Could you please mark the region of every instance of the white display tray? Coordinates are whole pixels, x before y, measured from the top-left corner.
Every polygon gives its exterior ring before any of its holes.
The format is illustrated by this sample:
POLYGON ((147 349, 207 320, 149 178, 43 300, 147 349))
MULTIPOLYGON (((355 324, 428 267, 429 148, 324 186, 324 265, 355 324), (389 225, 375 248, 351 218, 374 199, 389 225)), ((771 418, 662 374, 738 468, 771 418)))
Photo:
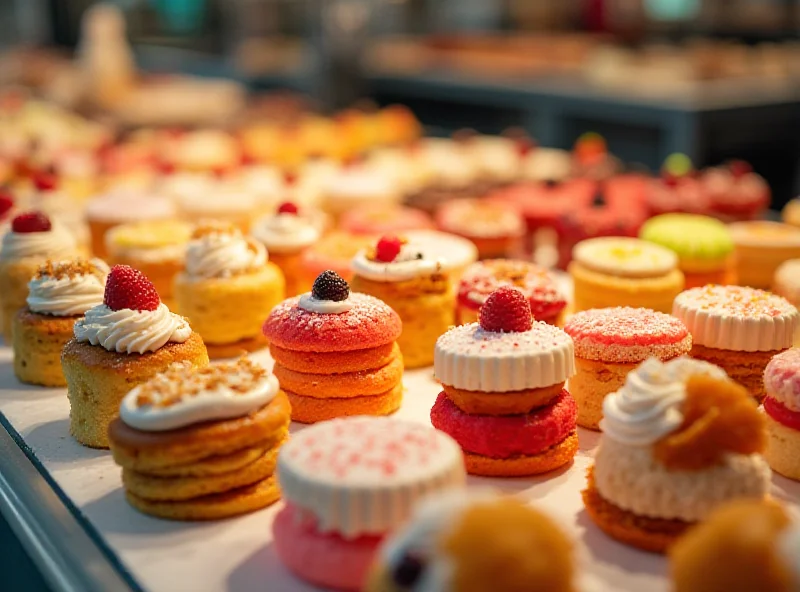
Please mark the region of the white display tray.
MULTIPOLYGON (((292 576, 277 560, 272 542, 271 523, 279 505, 238 518, 208 523, 183 523, 156 519, 140 514, 125 502, 118 469, 108 451, 92 450, 79 445, 68 435, 69 405, 64 389, 45 389, 20 385, 13 376, 10 350, 4 346, 0 350, 0 411, 24 440, 37 461, 92 526, 138 585, 154 592, 254 591, 293 592, 315 590, 292 576)), ((659 592, 668 590, 667 563, 663 557, 640 552, 614 542, 597 529, 584 511, 580 493, 585 485, 585 473, 599 438, 596 433, 579 429, 580 451, 572 465, 539 478, 499 479, 469 478, 469 487, 494 487, 503 492, 518 494, 554 516, 575 539, 580 565, 580 589, 589 592, 602 591, 659 592)), ((404 377, 405 401, 397 416, 430 425, 428 413, 440 389, 433 379, 431 369, 407 372, 404 377)), ((800 484, 775 476, 772 495, 800 508, 800 484)), ((267 353, 255 354, 257 360, 272 365, 267 353)), ((293 424, 293 431, 303 429, 301 425, 293 424)))

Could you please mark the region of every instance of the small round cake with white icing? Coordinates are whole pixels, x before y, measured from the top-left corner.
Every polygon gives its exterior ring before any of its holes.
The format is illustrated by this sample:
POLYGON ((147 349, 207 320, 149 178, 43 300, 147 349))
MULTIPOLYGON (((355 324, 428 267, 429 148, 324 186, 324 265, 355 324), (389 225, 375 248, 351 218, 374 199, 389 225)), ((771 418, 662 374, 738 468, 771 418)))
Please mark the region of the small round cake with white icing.
POLYGON ((238 361, 197 369, 186 363, 175 364, 130 391, 122 400, 119 417, 109 426, 109 442, 114 459, 122 468, 122 478, 128 502, 141 512, 159 517, 178 520, 203 520, 223 518, 256 510, 275 502, 280 495, 275 473, 279 449, 287 439, 290 416, 289 403, 275 376, 253 361, 243 358, 238 361))
POLYGON ((431 424, 454 438, 464 450, 468 473, 489 476, 524 476, 547 472, 569 463, 577 451, 576 404, 564 384, 575 372, 573 340, 559 328, 532 319, 530 305, 523 291, 505 285, 492 293, 480 309, 480 322, 453 328, 438 339, 435 350, 434 374, 444 387, 431 411, 431 424))
POLYGON ((281 451, 278 462, 278 474, 286 504, 275 520, 273 527, 274 540, 278 557, 295 575, 317 585, 344 590, 361 591, 376 550, 384 536, 405 522, 420 499, 435 492, 464 487, 466 481, 462 456, 458 445, 447 435, 421 424, 387 418, 354 417, 321 423, 296 434, 281 451))

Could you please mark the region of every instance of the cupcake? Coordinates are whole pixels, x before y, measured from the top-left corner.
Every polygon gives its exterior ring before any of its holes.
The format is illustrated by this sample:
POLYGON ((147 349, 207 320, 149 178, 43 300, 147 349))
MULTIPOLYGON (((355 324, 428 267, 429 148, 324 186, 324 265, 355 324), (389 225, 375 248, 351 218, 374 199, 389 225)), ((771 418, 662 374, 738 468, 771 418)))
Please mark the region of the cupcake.
POLYGON ((28 283, 36 274, 40 265, 44 264, 47 260, 77 255, 74 239, 68 233, 58 226, 53 226, 48 217, 40 212, 27 212, 17 216, 12 220, 11 227, 4 235, 0 247, 0 303, 3 325, 3 334, 6 344, 10 344, 13 320, 18 310, 27 306, 28 283))
POLYGON ((508 477, 538 475, 569 464, 577 451, 576 404, 565 387, 565 381, 575 373, 572 339, 561 330, 545 323, 533 321, 526 296, 515 288, 503 286, 490 295, 480 310, 480 322, 453 328, 438 339, 435 350, 434 373, 443 386, 430 414, 432 425, 453 437, 463 449, 468 474, 508 477))
POLYGON ((466 238, 473 242, 478 250, 479 259, 512 256, 522 251, 526 225, 522 215, 512 206, 494 201, 475 199, 459 199, 442 204, 436 211, 435 218, 437 226, 442 231, 466 238))
POLYGON ((28 285, 27 306, 19 310, 13 318, 12 345, 14 356, 14 374, 21 382, 51 387, 66 385, 61 365, 61 353, 64 346, 72 337, 74 323, 89 309, 102 303, 106 276, 109 270, 105 263, 97 259, 89 261, 77 259, 57 262, 48 261, 40 267, 28 285))
POLYGON ((781 264, 776 271, 772 285, 772 291, 776 294, 784 298, 796 307, 800 305, 800 259, 791 259, 781 264))
POLYGON ((120 402, 130 389, 166 369, 175 362, 185 362, 196 368, 208 365, 208 355, 200 335, 192 330, 185 318, 174 314, 161 302, 153 285, 142 273, 130 267, 118 265, 112 268, 106 282, 103 303, 87 310, 84 318, 76 321, 73 328, 74 336, 63 348, 61 360, 70 406, 70 432, 80 444, 95 448, 108 448, 107 427, 118 414, 120 402))
POLYGON ((441 493, 424 500, 415 510, 409 523, 387 540, 378 552, 365 588, 365 592, 399 592, 407 590, 425 590, 429 592, 468 592, 476 590, 499 592, 516 592, 522 590, 546 590, 552 592, 573 592, 576 569, 572 543, 557 523, 545 514, 517 499, 490 495, 487 491, 456 491, 441 493))
POLYGON ((175 277, 174 292, 178 312, 188 318, 192 326, 202 337, 212 359, 233 357, 243 352, 253 351, 266 345, 260 330, 263 320, 285 296, 285 284, 282 272, 274 263, 268 261, 267 251, 260 242, 242 235, 238 228, 222 223, 208 223, 200 226, 195 230, 186 250, 185 269, 175 277))
POLYGON ((347 232, 358 235, 380 236, 386 234, 403 233, 410 230, 433 229, 435 226, 430 216, 425 212, 412 208, 398 206, 389 208, 377 206, 369 206, 348 211, 343 214, 340 220, 340 228, 347 232))
POLYGON ((796 592, 800 587, 800 524, 793 520, 787 511, 776 503, 768 501, 743 500, 729 503, 712 513, 707 520, 678 541, 670 551, 670 575, 674 592, 796 592))
POLYGON ((679 358, 665 363, 650 358, 629 374, 623 387, 605 398, 603 405, 602 436, 594 461, 588 472, 588 486, 582 495, 589 516, 607 535, 623 543, 650 552, 663 553, 693 525, 706 519, 713 510, 730 501, 738 499, 764 500, 770 488, 770 469, 761 454, 766 444, 764 420, 746 389, 730 380, 720 368, 697 360, 679 358))
POLYGON ((287 439, 290 420, 290 407, 286 396, 280 391, 277 379, 261 366, 245 358, 236 362, 196 368, 186 363, 173 365, 131 390, 122 400, 118 417, 111 422, 108 432, 109 443, 114 460, 122 469, 122 480, 127 501, 142 513, 173 520, 207 520, 224 518, 249 512, 268 506, 279 499, 280 492, 275 474, 279 449, 287 439))
POLYGON ((616 307, 618 308, 592 309, 576 313, 565 324, 564 331, 572 337, 575 349, 576 375, 570 379, 570 392, 575 399, 578 407, 578 426, 598 431, 602 415, 604 397, 624 386, 627 375, 645 360, 651 357, 664 361, 688 354, 692 346, 692 338, 684 324, 670 315, 643 308, 616 307))
POLYGON ((764 396, 763 372, 770 360, 777 354, 791 347, 794 333, 800 326, 800 315, 795 307, 783 298, 764 291, 738 286, 710 286, 694 288, 681 293, 675 300, 672 314, 684 323, 692 335, 693 341, 691 356, 720 366, 735 380, 745 386, 759 402, 764 396))
POLYGON ((412 243, 393 235, 384 235, 372 249, 359 252, 350 265, 353 272, 351 287, 353 291, 368 294, 382 300, 398 314, 403 324, 403 331, 397 341, 401 351, 405 368, 410 369, 427 366, 433 364, 433 352, 436 340, 454 324, 454 287, 449 275, 437 260, 428 258, 412 243))
POLYGON ((108 254, 107 261, 112 265, 121 264, 130 266, 142 272, 151 280, 159 294, 160 299, 170 308, 175 309, 173 286, 175 278, 183 268, 186 248, 192 234, 192 226, 187 223, 174 220, 151 220, 124 224, 112 228, 106 235, 106 250, 108 254))
POLYGON ((593 308, 624 306, 650 308, 659 312, 670 313, 674 299, 684 287, 684 276, 677 266, 678 258, 673 252, 663 247, 633 238, 608 238, 591 239, 578 243, 573 250, 573 259, 568 269, 574 283, 574 307, 576 312, 593 308))
POLYGON ((396 342, 402 331, 401 318, 387 305, 374 297, 350 292, 349 284, 333 271, 325 271, 317 278, 310 293, 288 299, 275 308, 264 323, 263 331, 270 345, 270 353, 275 362, 274 371, 292 404, 292 420, 303 423, 312 423, 348 415, 389 415, 399 408, 402 398, 403 359, 396 342))
POLYGON ((269 253, 271 261, 282 271, 286 284, 286 297, 296 296, 309 290, 311 285, 302 269, 303 254, 321 238, 322 217, 315 218, 304 208, 302 209, 292 202, 285 202, 279 205, 275 213, 260 219, 254 223, 251 233, 253 237, 264 245, 269 253))
POLYGON ((723 166, 710 168, 705 171, 700 179, 711 200, 711 208, 714 213, 726 220, 750 220, 758 218, 769 205, 771 195, 769 187, 764 178, 754 172, 749 164, 743 161, 733 161, 723 166))
POLYGON ((298 577, 317 586, 356 592, 363 589, 370 566, 383 539, 407 520, 421 498, 435 493, 465 487, 465 477, 462 457, 458 446, 447 435, 420 424, 387 418, 356 417, 325 422, 299 432, 282 448, 278 461, 278 476, 286 503, 273 522, 273 534, 275 549, 281 562, 298 577))
POLYGON ((726 226, 714 218, 696 215, 675 213, 657 216, 647 221, 638 236, 643 240, 657 244, 672 250, 678 256, 678 265, 684 275, 686 288, 700 287, 709 284, 736 284, 736 271, 733 240, 726 226))
POLYGON ((765 221, 731 223, 729 229, 735 245, 738 283, 755 288, 769 289, 779 265, 788 260, 800 258, 800 228, 780 223, 765 221))
POLYGON ((528 299, 534 320, 547 322, 549 324, 560 325, 567 302, 557 285, 553 276, 545 269, 527 261, 508 259, 496 259, 477 262, 468 267, 462 277, 457 289, 456 319, 459 324, 477 323, 479 310, 491 293, 501 286, 513 286, 522 291, 528 299))
POLYGON ((764 386, 766 395, 763 402, 763 406, 766 416, 768 439, 768 445, 765 455, 773 470, 791 479, 800 481, 800 349, 793 348, 773 357, 764 371, 764 386))

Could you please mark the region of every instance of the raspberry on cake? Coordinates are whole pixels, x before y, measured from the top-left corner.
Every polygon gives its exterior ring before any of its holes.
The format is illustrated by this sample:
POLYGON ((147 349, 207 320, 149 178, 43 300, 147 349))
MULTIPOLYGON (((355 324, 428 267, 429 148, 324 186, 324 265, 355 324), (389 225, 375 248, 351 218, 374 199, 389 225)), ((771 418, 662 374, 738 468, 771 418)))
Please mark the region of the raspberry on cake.
POLYGON ((128 502, 143 513, 174 520, 206 520, 223 518, 257 510, 277 501, 280 495, 275 472, 279 449, 287 439, 290 420, 290 406, 275 377, 258 364, 243 358, 236 362, 196 368, 187 363, 177 363, 132 389, 121 401, 120 416, 109 425, 109 443, 115 462, 122 467, 122 479, 128 502))
POLYGON ((402 374, 403 360, 396 342, 402 330, 402 323, 397 313, 384 303, 368 295, 350 292, 348 284, 331 269, 317 277, 311 293, 286 300, 275 308, 264 323, 263 331, 270 345, 270 352, 275 362, 274 371, 292 403, 292 419, 306 424, 347 415, 386 415, 398 410, 402 397, 402 374))
POLYGON ((764 384, 766 395, 762 405, 766 415, 768 439, 768 446, 765 455, 773 470, 791 479, 800 481, 800 349, 792 348, 772 358, 764 372, 764 384))
POLYGON ((212 359, 233 357, 243 352, 256 350, 266 345, 260 330, 263 320, 285 296, 285 282, 281 270, 273 263, 268 261, 268 254, 261 242, 245 237, 233 224, 209 223, 197 227, 187 247, 185 269, 175 279, 175 296, 178 312, 188 317, 193 327, 203 338, 212 359))
POLYGON ((36 274, 28 284, 27 306, 17 312, 13 320, 13 331, 12 346, 14 354, 14 373, 21 382, 53 387, 66 385, 60 359, 63 347, 72 337, 74 323, 89 309, 103 302, 105 280, 110 269, 99 259, 88 260, 76 259, 56 262, 48 261, 38 269, 36 274))
POLYGON ((730 501, 740 499, 765 499, 770 487, 770 469, 761 454, 766 442, 764 420, 746 389, 730 380, 722 369, 702 361, 678 358, 665 363, 651 357, 629 374, 623 387, 605 398, 603 405, 602 438, 588 473, 588 486, 582 495, 589 516, 608 535, 624 543, 647 551, 663 553, 694 524, 707 518, 712 511, 730 501))
POLYGON ((194 367, 202 367, 208 365, 208 354, 201 338, 189 325, 186 319, 174 314, 160 301, 153 285, 140 271, 118 264, 111 269, 106 282, 103 302, 87 310, 83 319, 76 320, 73 330, 74 337, 67 342, 61 354, 61 362, 70 402, 70 433, 82 444, 96 448, 108 448, 107 428, 118 413, 120 401, 131 388, 147 380, 176 362, 185 362, 194 367))
POLYGON ((433 349, 437 338, 454 324, 454 295, 450 275, 439 260, 428 258, 423 250, 412 241, 393 235, 385 235, 379 239, 373 250, 363 250, 356 255, 351 264, 353 275, 352 286, 354 291, 369 294, 383 301, 396 311, 403 323, 403 331, 398 340, 406 368, 411 369, 430 365, 433 361, 433 349))
POLYGON ((49 259, 69 258, 77 255, 77 247, 73 238, 67 231, 58 226, 54 226, 46 215, 40 212, 35 211, 18 214, 12 221, 10 230, 3 236, 0 248, 0 314, 3 324, 3 334, 7 344, 11 343, 13 321, 17 312, 25 307, 28 294, 28 283, 36 273, 39 267, 49 259))
POLYGON ((315 585, 354 592, 363 590, 369 568, 384 537, 407 520, 421 498, 437 492, 463 488, 466 480, 462 456, 457 444, 445 434, 421 424, 387 418, 356 417, 334 420, 315 425, 294 434, 279 455, 277 472, 286 504, 276 517, 272 527, 277 556, 295 575, 315 585))
POLYGON ((495 291, 486 301, 480 311, 480 322, 453 328, 438 339, 435 350, 434 373, 444 387, 430 413, 432 424, 454 438, 463 449, 468 473, 487 476, 524 476, 545 473, 569 463, 577 451, 576 404, 565 387, 565 381, 575 373, 572 338, 558 328, 539 321, 533 323, 527 297, 515 288, 504 286, 495 291))

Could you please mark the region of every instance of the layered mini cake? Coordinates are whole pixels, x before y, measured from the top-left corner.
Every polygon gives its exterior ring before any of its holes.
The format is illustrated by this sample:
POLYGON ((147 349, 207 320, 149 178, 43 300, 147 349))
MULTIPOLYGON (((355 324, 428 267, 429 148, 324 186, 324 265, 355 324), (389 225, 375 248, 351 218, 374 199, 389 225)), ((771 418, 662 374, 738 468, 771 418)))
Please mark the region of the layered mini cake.
POLYGON ((238 228, 225 223, 208 223, 200 226, 194 231, 186 252, 185 270, 175 278, 175 296, 178 312, 188 318, 194 328, 203 338, 212 359, 233 357, 245 351, 253 351, 266 345, 261 332, 262 321, 285 296, 285 284, 282 272, 275 264, 268 261, 267 251, 260 242, 242 235, 238 228))
POLYGON ((464 450, 467 471, 471 474, 489 476, 528 476, 547 472, 570 463, 578 448, 575 402, 565 387, 565 383, 575 372, 572 338, 559 329, 543 322, 533 322, 527 297, 515 288, 505 286, 497 289, 486 301, 480 311, 480 322, 454 328, 438 339, 435 351, 434 374, 444 387, 431 410, 431 423, 437 428, 452 436, 464 450))
POLYGON ((120 415, 109 425, 109 443, 115 462, 122 467, 122 479, 128 502, 142 513, 174 520, 206 520, 223 518, 257 510, 278 501, 280 493, 275 473, 279 449, 287 439, 290 420, 290 406, 275 377, 262 367, 245 358, 237 362, 208 366, 198 369, 187 363, 175 364, 130 391, 121 402, 120 415))
POLYGON ((14 353, 14 373, 21 382, 53 387, 66 385, 61 365, 61 353, 64 346, 72 337, 74 324, 89 309, 103 303, 105 280, 109 270, 105 263, 98 259, 88 261, 76 259, 53 263, 49 261, 39 269, 28 285, 27 307, 20 309, 14 317, 12 345, 14 353))
POLYGON ((588 487, 582 494, 589 517, 609 536, 629 545, 651 552, 663 553, 693 525, 706 519, 714 510, 728 502, 739 499, 764 500, 769 492, 771 473, 762 454, 767 441, 764 418, 745 388, 730 380, 722 369, 702 361, 680 358, 664 363, 651 358, 628 374, 624 387, 605 398, 603 405, 602 437, 588 474, 588 487))
POLYGON ((74 337, 64 346, 61 359, 70 405, 70 433, 82 444, 95 448, 108 448, 107 427, 118 414, 121 400, 135 386, 146 381, 176 362, 185 362, 194 367, 202 367, 208 365, 208 355, 200 335, 193 331, 186 319, 174 314, 161 302, 153 285, 144 275, 130 267, 119 265, 112 268, 106 282, 103 303, 87 310, 84 318, 74 322, 74 337))
POLYGON ((383 539, 408 519, 420 499, 433 493, 464 487, 466 481, 461 453, 456 443, 446 435, 421 424, 387 418, 357 417, 324 422, 298 432, 282 449, 278 461, 278 476, 286 503, 273 522, 274 547, 280 560, 297 576, 317 586, 355 592, 361 591, 365 585, 369 568, 383 539))
POLYGON ((371 295, 386 303, 399 315, 403 325, 403 331, 398 340, 405 367, 409 369, 431 365, 433 361, 433 352, 436 340, 454 324, 454 287, 449 275, 437 260, 428 259, 415 245, 394 235, 386 235, 379 240, 374 248, 357 254, 351 265, 354 275, 351 285, 353 291, 371 295))

